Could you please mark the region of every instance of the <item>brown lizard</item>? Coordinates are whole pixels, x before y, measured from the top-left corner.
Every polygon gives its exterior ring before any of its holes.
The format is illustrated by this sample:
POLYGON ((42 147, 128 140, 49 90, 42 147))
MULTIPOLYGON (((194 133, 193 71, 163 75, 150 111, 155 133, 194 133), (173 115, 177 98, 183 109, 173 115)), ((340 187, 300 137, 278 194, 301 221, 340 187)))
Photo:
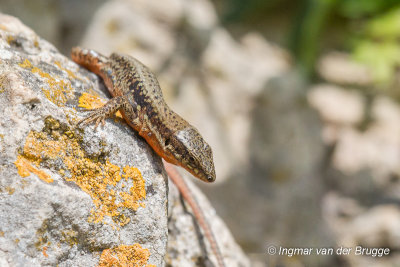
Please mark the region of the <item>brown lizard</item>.
MULTIPOLYGON (((106 119, 119 110, 127 123, 142 136, 158 155, 168 162, 182 167, 198 178, 206 182, 212 182, 216 179, 212 151, 198 131, 198 130, 173 111, 169 107, 164 101, 161 89, 155 76, 146 66, 136 59, 127 55, 116 53, 111 54, 108 58, 92 50, 76 47, 72 49, 71 56, 74 61, 100 76, 103 80, 112 97, 104 106, 91 110, 89 116, 80 121, 77 125, 85 125, 95 121, 95 129, 100 122, 104 125, 106 119)), ((182 177, 169 165, 165 164, 168 174, 192 209, 216 257, 219 266, 225 266, 223 259, 214 236, 204 215, 182 177)))

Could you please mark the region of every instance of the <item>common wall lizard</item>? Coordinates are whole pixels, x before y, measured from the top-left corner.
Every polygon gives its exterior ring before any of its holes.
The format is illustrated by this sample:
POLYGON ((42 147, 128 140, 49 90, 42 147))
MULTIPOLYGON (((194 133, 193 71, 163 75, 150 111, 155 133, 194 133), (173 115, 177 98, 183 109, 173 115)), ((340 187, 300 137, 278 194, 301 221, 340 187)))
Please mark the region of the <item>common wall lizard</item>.
MULTIPOLYGON (((216 179, 212 151, 198 131, 198 130, 169 108, 165 102, 158 82, 155 76, 146 66, 136 59, 127 55, 116 53, 111 54, 110 57, 106 57, 92 50, 76 47, 72 49, 71 56, 74 61, 100 76, 103 80, 112 97, 103 107, 91 110, 89 115, 77 124, 85 125, 95 121, 97 127, 99 123, 104 124, 105 120, 119 110, 128 124, 142 136, 158 155, 168 162, 182 167, 198 178, 206 182, 212 182, 216 179)), ((214 236, 201 210, 182 177, 169 165, 165 164, 168 173, 171 179, 177 186, 183 196, 191 207, 198 222, 210 244, 219 266, 225 265, 214 236)))

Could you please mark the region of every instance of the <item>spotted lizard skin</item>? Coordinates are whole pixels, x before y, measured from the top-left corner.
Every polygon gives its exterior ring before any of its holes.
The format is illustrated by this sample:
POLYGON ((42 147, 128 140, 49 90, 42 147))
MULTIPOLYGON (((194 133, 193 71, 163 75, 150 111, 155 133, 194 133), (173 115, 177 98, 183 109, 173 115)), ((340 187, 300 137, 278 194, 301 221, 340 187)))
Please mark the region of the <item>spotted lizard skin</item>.
POLYGON ((104 120, 120 110, 127 123, 141 135, 154 150, 159 155, 168 162, 182 167, 196 177, 206 182, 213 182, 216 178, 211 148, 202 137, 196 128, 192 126, 169 107, 164 100, 162 92, 156 77, 146 66, 136 59, 127 55, 116 53, 111 54, 110 57, 106 57, 92 50, 76 47, 72 49, 71 56, 74 61, 100 76, 104 81, 113 98, 102 107, 91 111, 90 115, 77 124, 85 125, 96 121, 96 128, 99 123, 104 124, 104 120))

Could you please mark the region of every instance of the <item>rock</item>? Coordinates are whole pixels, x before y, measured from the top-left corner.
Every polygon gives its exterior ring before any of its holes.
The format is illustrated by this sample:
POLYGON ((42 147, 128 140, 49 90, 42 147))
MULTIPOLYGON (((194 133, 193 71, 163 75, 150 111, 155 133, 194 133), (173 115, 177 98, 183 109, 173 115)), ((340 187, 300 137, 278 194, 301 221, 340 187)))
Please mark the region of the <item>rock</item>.
MULTIPOLYGON (((169 193, 169 212, 168 227, 169 231, 167 252, 166 259, 167 266, 216 266, 216 261, 215 256, 211 251, 208 240, 203 237, 201 233, 202 231, 191 212, 189 207, 183 200, 174 184, 170 182, 169 193), (212 265, 210 261, 215 263, 212 265)), ((217 241, 226 266, 239 267, 251 266, 249 260, 236 242, 223 221, 219 218, 207 199, 201 192, 190 180, 185 179, 194 196, 204 212, 207 221, 211 224, 211 228, 217 241)))
POLYGON ((76 110, 79 100, 82 106, 95 104, 99 98, 107 98, 96 76, 81 68, 59 53, 53 46, 42 39, 16 19, 2 14, 0 20, 0 111, 2 115, 0 119, 0 235, 1 262, 11 266, 108 266, 128 260, 142 266, 148 264, 163 267, 167 241, 167 182, 161 161, 141 138, 120 120, 107 122, 104 128, 100 127, 95 131, 92 125, 81 131, 72 127, 85 114, 76 110))
MULTIPOLYGON (((85 114, 75 107, 93 108, 102 104, 107 97, 106 90, 97 76, 78 66, 62 55, 50 44, 42 39, 18 20, 10 16, 0 15, 0 110, 2 114, 0 122, 0 218, 0 266, 114 266, 120 264, 134 263, 138 266, 192 266, 204 262, 211 264, 215 259, 192 216, 182 201, 175 187, 171 185, 169 199, 169 224, 167 220, 167 180, 161 160, 139 136, 117 116, 115 120, 108 120, 104 127, 94 130, 94 126, 87 126, 84 130, 73 127, 85 114)), ((210 223, 228 266, 249 266, 249 261, 235 242, 229 231, 202 194, 194 185, 188 182, 210 223)))
POLYGON ((398 167, 400 163, 400 107, 397 103, 383 96, 374 98, 371 109, 371 113, 372 121, 363 132, 355 128, 345 128, 341 130, 339 134, 335 151, 333 155, 333 164, 340 170, 350 175, 363 170, 370 170, 376 183, 382 185, 388 185, 392 183, 391 181, 393 176, 400 176, 400 171, 398 167))
POLYGON ((366 112, 366 98, 359 92, 355 90, 347 90, 341 87, 329 84, 320 84, 312 87, 309 91, 307 96, 310 106, 317 110, 319 113, 321 118, 325 123, 322 133, 322 136, 325 143, 330 145, 335 143, 338 139, 343 128, 360 125, 365 118, 366 112))
POLYGON ((360 92, 353 90, 347 90, 338 86, 327 84, 321 84, 319 85, 313 86, 308 94, 308 98, 310 105, 320 113, 323 121, 334 124, 345 125, 353 125, 359 123, 364 119, 365 111, 365 99, 360 92))
POLYGON ((324 216, 327 223, 335 235, 338 246, 352 248, 352 252, 347 257, 340 256, 352 266, 394 266, 400 259, 398 239, 400 235, 399 227, 400 223, 400 211, 397 204, 382 204, 369 207, 365 207, 353 199, 331 192, 325 196, 323 203, 324 216), (376 248, 374 257, 370 250, 369 255, 365 252, 361 255, 361 248, 376 248), (389 251, 389 254, 379 256, 377 248, 382 250, 386 249, 389 251))
POLYGON ((115 51, 133 55, 152 69, 158 69, 176 49, 176 44, 171 31, 166 25, 177 20, 180 16, 182 7, 178 1, 170 0, 164 2, 164 8, 151 9, 156 5, 152 5, 146 1, 115 1, 106 2, 96 13, 82 41, 82 46, 94 49, 106 55, 108 55, 115 51), (158 21, 154 23, 153 16, 158 18, 158 21), (140 25, 140 27, 132 27, 132 25, 140 25), (138 51, 138 47, 143 48, 138 51), (136 53, 131 53, 136 50, 136 53))
POLYGON ((0 12, 18 17, 20 19, 42 37, 53 44, 64 54, 68 55, 72 46, 77 44, 77 40, 81 39, 86 27, 98 6, 104 3, 107 0, 88 0, 84 1, 76 0, 38 0, 34 1, 26 0, 0 0, 0 12))
POLYGON ((374 81, 373 82, 372 70, 366 66, 360 63, 354 61, 348 54, 337 52, 332 52, 322 56, 318 63, 317 68, 317 72, 325 79, 329 82, 334 83, 345 85, 351 85, 366 86, 371 85, 374 81))
POLYGON ((400 163, 400 154, 399 150, 400 144, 400 106, 394 101, 387 97, 379 96, 373 97, 368 108, 366 102, 366 98, 360 93, 353 90, 349 90, 336 86, 326 84, 314 86, 308 93, 308 99, 310 103, 319 113, 324 123, 323 135, 325 143, 335 145, 332 155, 332 166, 349 176, 356 175, 364 171, 370 171, 376 185, 393 187, 392 178, 400 176, 400 172, 398 167, 400 163), (362 123, 366 124, 361 128, 362 123))
MULTIPOLYGON (((270 262, 265 252, 267 247, 271 245, 287 247, 329 247, 333 242, 323 221, 319 203, 325 192, 324 182, 321 178, 321 163, 324 158, 325 149, 320 136, 321 124, 317 113, 306 104, 305 88, 301 79, 295 72, 272 80, 265 87, 257 96, 250 118, 251 128, 249 141, 250 163, 248 168, 238 171, 234 178, 221 186, 209 189, 216 195, 214 207, 229 210, 230 227, 242 244, 246 251, 253 251, 251 260, 270 262), (226 195, 234 196, 234 200, 223 203, 221 199, 226 195)), ((306 266, 327 265, 333 258, 328 256, 322 258, 314 254, 309 256, 296 256, 297 263, 306 266)), ((289 266, 296 266, 296 262, 292 263, 284 256, 276 257, 276 263, 289 266)))

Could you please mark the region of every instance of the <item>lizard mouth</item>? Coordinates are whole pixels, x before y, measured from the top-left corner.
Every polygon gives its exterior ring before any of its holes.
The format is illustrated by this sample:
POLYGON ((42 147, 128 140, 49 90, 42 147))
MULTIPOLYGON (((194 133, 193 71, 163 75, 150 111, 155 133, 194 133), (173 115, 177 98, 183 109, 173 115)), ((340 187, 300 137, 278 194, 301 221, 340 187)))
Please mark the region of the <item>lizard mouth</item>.
POLYGON ((200 172, 196 170, 191 169, 186 166, 182 166, 181 164, 182 167, 192 174, 192 175, 200 180, 205 181, 203 182, 209 183, 214 182, 216 177, 212 174, 208 174, 204 172, 200 172))
POLYGON ((196 175, 196 177, 203 181, 207 183, 211 183, 215 181, 216 177, 214 176, 216 175, 208 174, 203 173, 205 174, 196 175))

